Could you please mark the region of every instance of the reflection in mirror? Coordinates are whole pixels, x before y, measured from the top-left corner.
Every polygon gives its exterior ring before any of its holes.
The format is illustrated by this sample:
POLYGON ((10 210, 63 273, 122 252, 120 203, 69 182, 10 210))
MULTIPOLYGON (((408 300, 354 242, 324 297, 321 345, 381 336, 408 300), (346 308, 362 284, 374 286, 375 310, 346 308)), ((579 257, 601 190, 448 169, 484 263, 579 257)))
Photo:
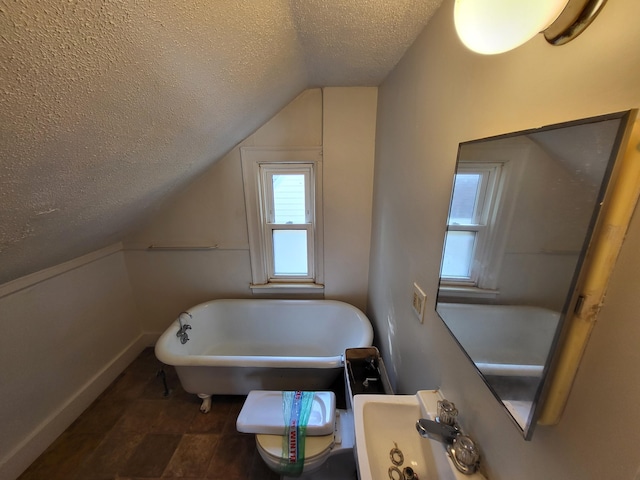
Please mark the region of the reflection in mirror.
POLYGON ((436 310, 458 343, 475 365, 486 383, 520 428, 527 439, 531 436, 542 389, 562 323, 568 311, 575 307, 575 288, 627 122, 629 111, 523 132, 460 144, 443 252, 436 310))

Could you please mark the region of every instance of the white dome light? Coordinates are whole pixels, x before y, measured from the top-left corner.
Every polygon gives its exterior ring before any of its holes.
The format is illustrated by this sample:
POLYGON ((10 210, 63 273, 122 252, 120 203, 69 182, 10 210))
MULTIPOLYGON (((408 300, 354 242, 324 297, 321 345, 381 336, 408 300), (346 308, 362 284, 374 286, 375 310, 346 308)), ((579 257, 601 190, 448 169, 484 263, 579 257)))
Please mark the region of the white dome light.
POLYGON ((567 4, 569 0, 456 0, 454 8, 454 20, 457 33, 464 45, 475 52, 483 54, 495 54, 502 53, 522 45, 537 34, 545 29, 556 20, 567 4))

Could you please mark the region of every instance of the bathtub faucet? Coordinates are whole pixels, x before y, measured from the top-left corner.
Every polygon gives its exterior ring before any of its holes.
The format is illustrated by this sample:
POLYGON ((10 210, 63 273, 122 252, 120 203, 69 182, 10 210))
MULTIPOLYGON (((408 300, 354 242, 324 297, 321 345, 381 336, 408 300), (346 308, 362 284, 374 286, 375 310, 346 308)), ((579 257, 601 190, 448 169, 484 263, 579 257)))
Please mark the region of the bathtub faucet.
POLYGON ((192 328, 188 323, 182 323, 182 317, 185 315, 192 319, 192 315, 188 312, 184 311, 180 313, 178 319, 179 325, 179 329, 176 335, 180 340, 181 344, 185 344, 189 339, 188 335, 186 331, 192 328))

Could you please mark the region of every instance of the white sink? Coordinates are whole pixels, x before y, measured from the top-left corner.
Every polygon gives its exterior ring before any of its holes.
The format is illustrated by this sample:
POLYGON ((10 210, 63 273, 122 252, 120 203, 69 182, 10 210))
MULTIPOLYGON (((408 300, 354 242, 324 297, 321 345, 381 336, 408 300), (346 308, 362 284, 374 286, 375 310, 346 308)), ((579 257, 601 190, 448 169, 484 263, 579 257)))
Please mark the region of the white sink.
POLYGON ((448 455, 444 444, 435 440, 423 438, 418 434, 415 425, 419 418, 434 418, 437 410, 437 401, 443 399, 438 391, 420 391, 415 395, 371 395, 363 394, 354 396, 354 414, 357 458, 360 480, 377 480, 402 479, 401 472, 407 467, 411 468, 420 480, 448 479, 465 480, 478 480, 485 478, 478 473, 465 475, 456 469, 448 455))

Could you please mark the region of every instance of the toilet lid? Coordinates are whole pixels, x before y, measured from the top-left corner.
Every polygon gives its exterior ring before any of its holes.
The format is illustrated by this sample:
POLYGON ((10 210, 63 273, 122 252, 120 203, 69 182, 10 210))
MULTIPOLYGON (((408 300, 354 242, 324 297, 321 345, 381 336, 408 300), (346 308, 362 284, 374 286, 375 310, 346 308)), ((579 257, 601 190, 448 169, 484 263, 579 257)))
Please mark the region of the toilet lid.
MULTIPOLYGON (((251 391, 248 396, 237 419, 236 426, 239 432, 246 433, 267 434, 281 436, 287 426, 284 419, 282 391, 251 391)), ((329 391, 315 392, 306 428, 307 437, 322 436, 333 434, 334 429, 336 402, 334 393, 329 391)))
MULTIPOLYGON (((334 434, 322 436, 305 437, 305 450, 304 455, 305 461, 311 460, 329 451, 334 444, 334 434)), ((283 437, 280 435, 273 435, 257 434, 256 441, 259 446, 265 452, 276 459, 287 458, 283 454, 283 437)))

